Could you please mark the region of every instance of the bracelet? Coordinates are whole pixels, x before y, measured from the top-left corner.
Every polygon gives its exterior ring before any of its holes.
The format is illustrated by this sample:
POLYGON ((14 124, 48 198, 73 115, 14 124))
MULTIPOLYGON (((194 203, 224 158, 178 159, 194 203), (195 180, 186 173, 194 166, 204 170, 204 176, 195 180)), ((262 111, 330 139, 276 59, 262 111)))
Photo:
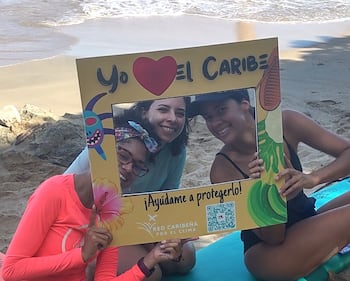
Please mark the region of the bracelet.
POLYGON ((152 275, 152 274, 155 270, 155 268, 149 269, 144 263, 144 257, 142 257, 142 258, 138 260, 137 264, 140 269, 146 277, 148 277, 152 275))

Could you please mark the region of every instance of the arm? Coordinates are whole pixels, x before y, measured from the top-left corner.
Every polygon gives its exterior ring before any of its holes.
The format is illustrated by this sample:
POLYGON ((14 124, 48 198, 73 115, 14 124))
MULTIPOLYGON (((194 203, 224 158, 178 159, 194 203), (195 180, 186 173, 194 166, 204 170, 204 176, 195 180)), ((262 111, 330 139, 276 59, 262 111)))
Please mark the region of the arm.
POLYGON ((116 276, 118 261, 119 256, 118 255, 118 247, 110 247, 100 252, 100 253, 97 259, 95 274, 94 281, 108 281, 106 280, 115 281, 140 281, 145 278, 145 274, 141 270, 136 264, 128 270, 122 274, 118 276, 116 276))
POLYGON ((181 239, 181 255, 179 259, 177 260, 171 260, 164 262, 161 263, 162 272, 166 274, 167 275, 182 274, 186 274, 195 266, 196 262, 196 250, 194 245, 192 241, 199 239, 198 237, 193 237, 185 239, 181 239))
POLYGON ((325 129, 305 115, 297 112, 288 110, 283 112, 283 124, 284 134, 286 138, 295 151, 297 151, 297 145, 301 142, 315 149, 334 157, 335 159, 331 162, 317 170, 313 171, 309 174, 302 173, 292 168, 287 168, 278 175, 276 179, 278 180, 285 177, 286 183, 281 189, 282 194, 286 196, 296 190, 303 188, 313 188, 314 186, 341 178, 350 174, 350 142, 339 136, 325 129))
MULTIPOLYGON (((334 161, 308 174, 303 173, 294 169, 286 158, 287 168, 278 174, 276 179, 279 180, 284 177, 286 181, 281 188, 281 193, 285 196, 291 195, 303 188, 312 188, 319 184, 335 180, 342 177, 349 175, 350 171, 350 143, 339 136, 328 131, 306 116, 297 112, 288 110, 283 112, 283 123, 284 135, 295 151, 297 151, 297 147, 300 142, 307 144, 311 147, 334 157, 334 161)), ((283 224, 274 226, 266 227, 254 230, 255 233, 263 240, 268 243, 273 244, 282 242, 284 238, 285 227, 283 224)))
MULTIPOLYGON (((97 259, 96 269, 95 274, 95 281, 139 281, 144 280, 146 276, 144 271, 137 263, 130 269, 119 276, 115 276, 115 272, 117 271, 118 257, 118 247, 110 247, 102 251, 101 251, 97 259)), ((175 239, 173 240, 167 240, 157 244, 143 259, 143 267, 146 267, 151 272, 155 265, 161 262, 178 259, 181 254, 181 239, 175 239)))
POLYGON ((249 174, 251 178, 256 179, 256 178, 260 178, 262 172, 264 171, 263 160, 258 158, 258 152, 256 152, 251 160, 248 165, 249 170, 249 174))
POLYGON ((6 280, 14 280, 33 279, 62 272, 68 269, 83 265, 84 263, 82 259, 81 249, 77 248, 60 254, 37 257, 36 254, 41 247, 52 225, 56 220, 61 206, 64 195, 60 189, 62 181, 58 181, 56 176, 54 180, 50 179, 41 184, 29 200, 27 206, 7 251, 3 266, 3 278, 6 280))

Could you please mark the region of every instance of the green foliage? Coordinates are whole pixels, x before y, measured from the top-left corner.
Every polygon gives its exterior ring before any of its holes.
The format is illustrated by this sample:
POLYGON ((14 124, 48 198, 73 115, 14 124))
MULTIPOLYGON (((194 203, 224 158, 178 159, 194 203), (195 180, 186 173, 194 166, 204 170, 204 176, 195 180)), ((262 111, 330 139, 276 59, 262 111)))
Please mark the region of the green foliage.
POLYGON ((276 143, 267 133, 265 124, 265 120, 263 120, 258 123, 258 135, 259 143, 258 141, 259 151, 259 157, 264 161, 264 165, 266 172, 272 171, 275 174, 279 172, 279 168, 278 167, 279 163, 284 163, 283 143, 276 143))
POLYGON ((248 210, 251 216, 255 223, 259 226, 265 226, 269 225, 278 224, 285 222, 287 218, 286 203, 281 197, 275 184, 270 185, 259 180, 253 184, 249 192, 248 197, 248 210))

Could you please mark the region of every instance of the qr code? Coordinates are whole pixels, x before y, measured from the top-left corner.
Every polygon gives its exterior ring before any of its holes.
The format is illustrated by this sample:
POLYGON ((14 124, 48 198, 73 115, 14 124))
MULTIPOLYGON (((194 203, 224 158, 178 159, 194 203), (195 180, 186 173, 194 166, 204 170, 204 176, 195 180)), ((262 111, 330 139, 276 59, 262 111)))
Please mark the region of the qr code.
POLYGON ((234 202, 224 202, 226 203, 222 203, 210 205, 206 205, 207 230, 209 232, 213 232, 217 231, 233 229, 236 228, 235 204, 234 202))

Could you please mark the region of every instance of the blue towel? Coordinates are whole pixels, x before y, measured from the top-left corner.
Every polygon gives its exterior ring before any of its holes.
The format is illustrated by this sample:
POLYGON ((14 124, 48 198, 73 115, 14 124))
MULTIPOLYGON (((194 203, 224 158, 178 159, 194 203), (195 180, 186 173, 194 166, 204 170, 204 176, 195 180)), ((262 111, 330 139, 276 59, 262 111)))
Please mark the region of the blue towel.
MULTIPOLYGON (((161 279, 164 281, 225 281, 235 280, 240 281, 258 281, 247 270, 243 261, 243 246, 240 237, 240 232, 233 232, 204 248, 197 251, 197 262, 195 268, 187 275, 168 276, 161 279)), ((350 265, 350 253, 345 254, 338 254, 322 265, 309 275, 299 279, 298 281, 326 281, 328 278, 328 271, 331 270, 337 273, 346 267, 350 265)), ((350 177, 330 184, 313 193, 312 196, 316 198, 316 207, 318 208, 332 199, 350 190, 350 177)))

